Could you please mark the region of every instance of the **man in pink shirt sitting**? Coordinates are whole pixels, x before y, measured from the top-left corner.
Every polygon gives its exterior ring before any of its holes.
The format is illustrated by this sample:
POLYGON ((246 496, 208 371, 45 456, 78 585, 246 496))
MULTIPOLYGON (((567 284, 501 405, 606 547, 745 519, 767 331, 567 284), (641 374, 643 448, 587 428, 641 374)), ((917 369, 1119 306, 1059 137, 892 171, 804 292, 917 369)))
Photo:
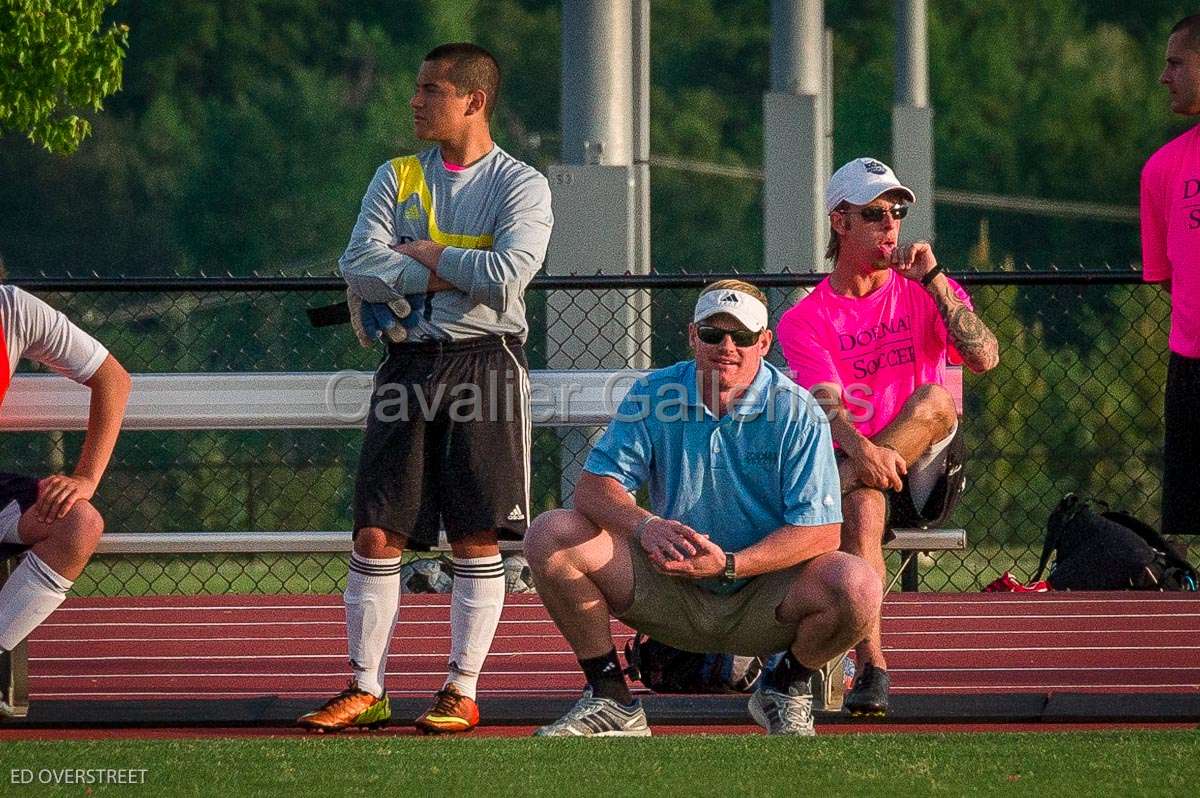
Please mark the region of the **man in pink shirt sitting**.
MULTIPOLYGON (((1172 535, 1197 533, 1200 529, 1200 460, 1196 454, 1200 449, 1200 309, 1200 124, 1160 148, 1147 162, 1141 176, 1141 222, 1144 281, 1162 285, 1169 295, 1172 308, 1165 404, 1164 469, 1162 485, 1162 532, 1172 535)), ((1166 65, 1159 81, 1169 89, 1172 111, 1183 116, 1200 116, 1200 14, 1190 15, 1174 25, 1166 49, 1166 65)))
MULTIPOLYGON (((797 383, 810 390, 829 412, 832 436, 838 455, 843 507, 842 550, 866 558, 883 580, 887 576, 882 547, 888 526, 937 524, 951 512, 963 487, 963 452, 954 400, 944 386, 947 357, 960 358, 973 372, 983 372, 998 364, 997 339, 974 312, 966 292, 943 272, 928 242, 899 243, 900 225, 916 195, 898 181, 890 168, 874 158, 858 158, 841 167, 831 178, 825 196, 832 230, 827 255, 833 262, 833 272, 781 318, 777 335, 797 383)), ((855 647, 859 674, 844 706, 855 715, 885 715, 890 684, 877 619, 868 636, 855 647)))

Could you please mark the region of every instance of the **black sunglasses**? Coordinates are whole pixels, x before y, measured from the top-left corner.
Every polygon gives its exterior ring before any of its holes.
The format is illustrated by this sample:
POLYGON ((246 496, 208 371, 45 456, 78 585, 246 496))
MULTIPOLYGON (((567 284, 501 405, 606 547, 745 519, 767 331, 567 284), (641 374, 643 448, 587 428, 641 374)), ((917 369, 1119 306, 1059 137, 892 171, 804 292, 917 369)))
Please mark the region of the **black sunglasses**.
POLYGON ((842 211, 848 213, 858 213, 866 222, 873 223, 877 223, 883 220, 885 214, 890 215, 892 219, 901 220, 906 217, 910 206, 907 204, 897 204, 890 208, 886 208, 878 206, 869 206, 856 211, 842 211))
POLYGON ((704 343, 710 345, 721 345, 727 335, 731 338, 735 346, 742 348, 752 346, 759 340, 762 331, 738 330, 728 330, 712 326, 700 326, 697 332, 698 338, 704 343))

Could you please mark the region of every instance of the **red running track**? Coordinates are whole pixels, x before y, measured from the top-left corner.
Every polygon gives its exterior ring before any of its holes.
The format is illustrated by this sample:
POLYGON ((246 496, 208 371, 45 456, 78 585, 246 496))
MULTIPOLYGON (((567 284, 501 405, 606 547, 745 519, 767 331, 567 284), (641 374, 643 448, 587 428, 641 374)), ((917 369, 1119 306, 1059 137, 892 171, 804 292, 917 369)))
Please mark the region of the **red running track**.
MULTIPOLYGON (((29 645, 31 700, 128 700, 245 698, 255 696, 324 697, 344 687, 348 676, 343 608, 339 596, 224 596, 71 599, 32 634, 29 645)), ((1197 693, 1200 689, 1200 597, 1180 594, 890 594, 884 606, 884 639, 895 695, 972 694, 1027 692, 1197 693)), ((508 600, 480 688, 481 696, 574 696, 583 684, 576 662, 535 596, 511 595, 508 600)), ((395 698, 427 696, 442 684, 448 649, 449 595, 404 596, 388 669, 389 691, 395 698)), ((614 622, 619 648, 630 632, 614 622)))

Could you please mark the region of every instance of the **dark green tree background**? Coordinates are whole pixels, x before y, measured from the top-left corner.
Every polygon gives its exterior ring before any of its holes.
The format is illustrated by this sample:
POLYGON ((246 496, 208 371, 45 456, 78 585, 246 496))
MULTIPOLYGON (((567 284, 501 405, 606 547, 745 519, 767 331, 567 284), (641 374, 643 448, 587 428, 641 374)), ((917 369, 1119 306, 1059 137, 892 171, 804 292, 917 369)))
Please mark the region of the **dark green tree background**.
MULTIPOLYGON (((507 76, 496 134, 504 146, 543 167, 557 160, 559 143, 559 3, 545 0, 437 1, 334 3, 315 0, 182 0, 170 3, 117 2, 104 19, 130 28, 124 85, 103 113, 86 113, 96 132, 69 161, 42 152, 14 134, 0 140, 0 244, 14 273, 152 274, 329 270, 347 235, 363 188, 375 165, 413 147, 407 103, 416 66, 425 50, 446 39, 472 38, 496 50, 507 76)), ((1138 169, 1149 152, 1176 128, 1157 82, 1166 30, 1178 12, 1171 4, 1084 3, 1079 0, 935 0, 929 4, 932 96, 936 110, 937 184, 942 187, 1131 205, 1135 201, 1138 169)), ((768 81, 769 13, 767 1, 656 0, 652 9, 652 149, 657 154, 754 167, 761 165, 761 95, 768 81)), ((663 271, 753 270, 761 260, 761 188, 758 183, 654 169, 654 262, 663 271)), ((835 32, 836 160, 866 153, 889 157, 894 38, 890 4, 827 2, 827 22, 835 32)), ((1127 264, 1137 258, 1136 227, 941 208, 939 230, 944 253, 965 261, 986 218, 992 260, 1035 264, 1127 264)))

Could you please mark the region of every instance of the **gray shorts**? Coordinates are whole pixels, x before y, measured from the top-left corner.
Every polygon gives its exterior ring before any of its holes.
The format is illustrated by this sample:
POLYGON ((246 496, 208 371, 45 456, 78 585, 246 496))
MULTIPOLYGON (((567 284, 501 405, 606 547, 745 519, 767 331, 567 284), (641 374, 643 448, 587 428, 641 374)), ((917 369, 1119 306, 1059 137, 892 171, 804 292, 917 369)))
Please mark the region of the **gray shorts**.
POLYGON ((627 625, 662 642, 683 650, 704 653, 715 652, 754 656, 768 655, 789 648, 795 638, 796 624, 783 625, 776 618, 776 610, 785 597, 789 586, 798 573, 800 566, 751 578, 741 589, 730 595, 715 594, 698 586, 693 580, 665 575, 655 570, 641 546, 631 541, 634 583, 634 598, 631 606, 617 617, 627 625))

